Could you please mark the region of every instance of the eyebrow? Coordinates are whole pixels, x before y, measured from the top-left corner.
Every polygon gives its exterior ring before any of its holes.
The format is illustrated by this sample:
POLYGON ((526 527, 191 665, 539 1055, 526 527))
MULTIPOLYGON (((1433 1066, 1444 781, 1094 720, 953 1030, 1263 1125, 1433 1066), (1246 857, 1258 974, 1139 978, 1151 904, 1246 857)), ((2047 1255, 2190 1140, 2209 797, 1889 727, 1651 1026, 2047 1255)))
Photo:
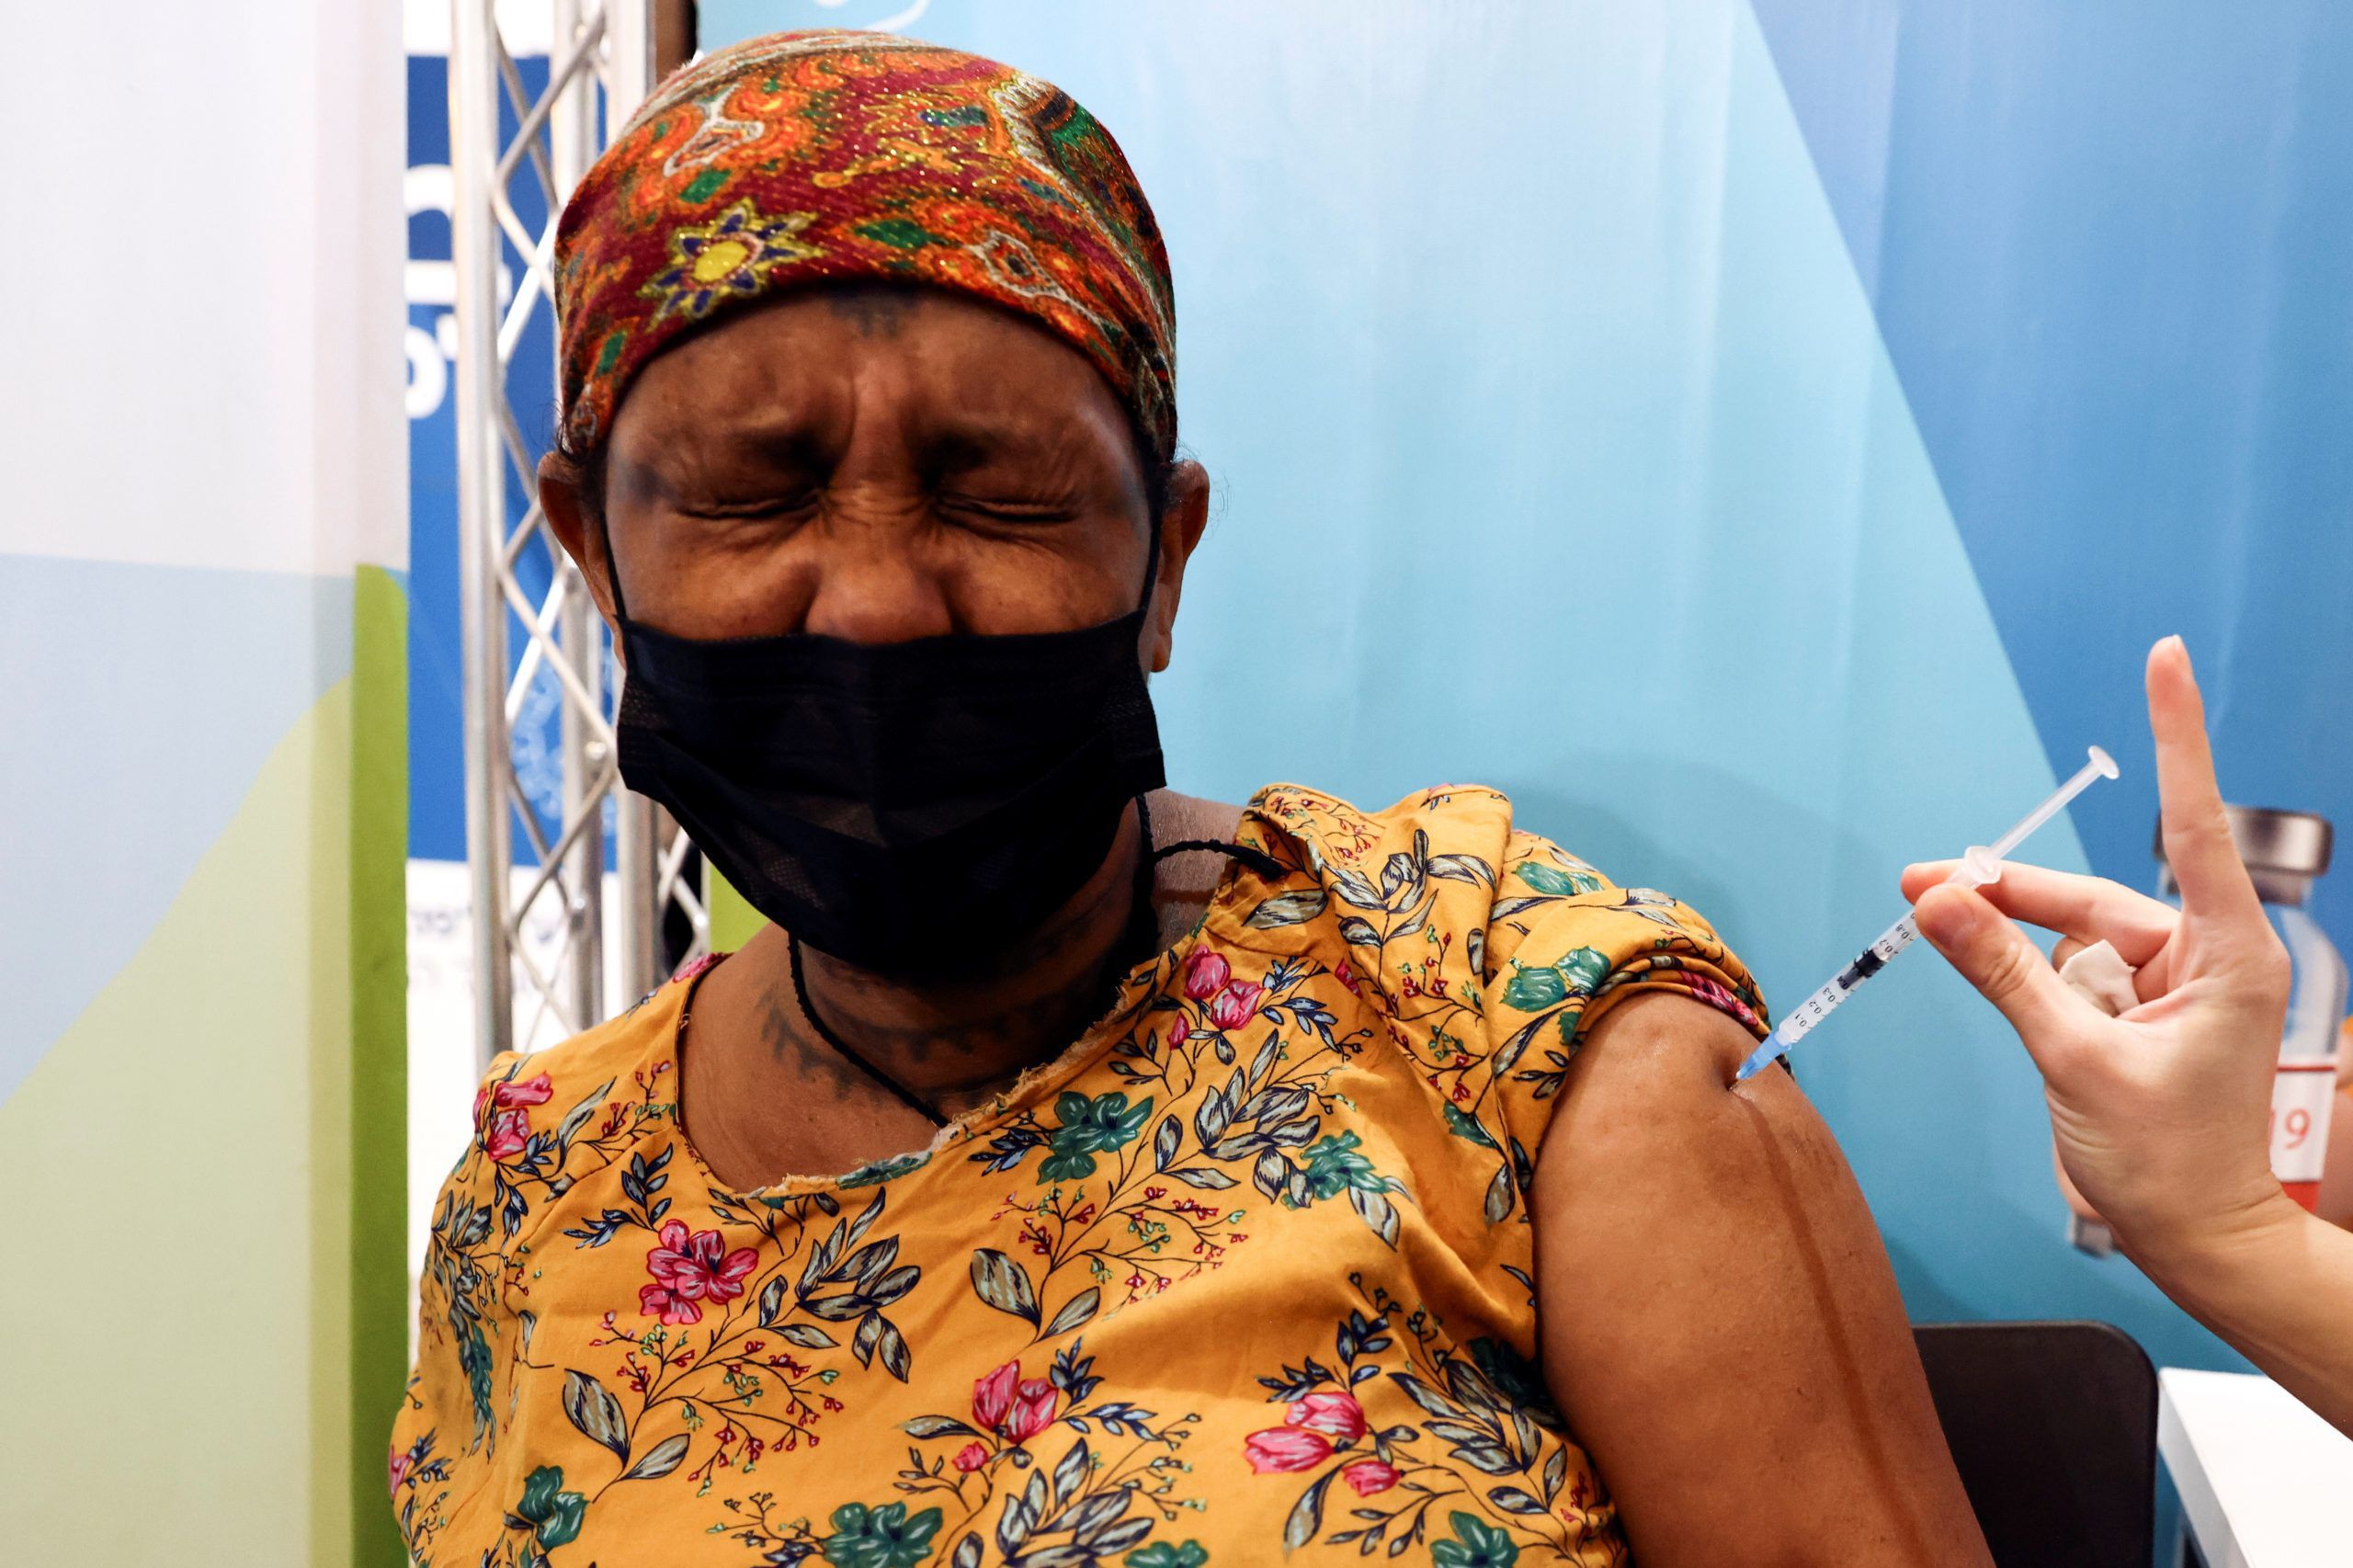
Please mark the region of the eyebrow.
POLYGON ((922 431, 914 445, 919 460, 930 473, 951 472, 998 458, 1063 464, 1080 460, 1093 461, 1100 451, 1093 431, 1080 421, 1068 420, 1007 425, 975 419, 967 415, 950 414, 922 431))
POLYGON ((831 468, 836 459, 828 443, 820 438, 807 424, 795 421, 781 421, 726 434, 728 456, 747 455, 775 468, 803 472, 822 472, 831 468))
POLYGON ((788 418, 718 430, 709 443, 665 444, 638 461, 616 465, 617 492, 662 504, 690 496, 699 489, 722 483, 733 471, 756 465, 767 472, 799 475, 823 474, 832 466, 833 456, 806 423, 788 418))

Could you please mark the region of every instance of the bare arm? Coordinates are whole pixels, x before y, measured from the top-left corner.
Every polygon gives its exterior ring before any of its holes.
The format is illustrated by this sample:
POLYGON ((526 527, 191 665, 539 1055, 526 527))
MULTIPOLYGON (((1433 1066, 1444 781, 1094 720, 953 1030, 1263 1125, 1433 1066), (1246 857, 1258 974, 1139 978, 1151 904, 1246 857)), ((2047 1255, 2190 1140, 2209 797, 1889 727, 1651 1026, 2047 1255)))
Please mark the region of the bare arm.
POLYGON ((2280 1193, 2254 1211, 2202 1230, 2137 1245, 2130 1254, 2161 1290, 2340 1431, 2353 1437, 2353 1235, 2320 1220, 2280 1193))
POLYGON ((1887 1258, 1859 1189, 1829 1132, 1787 1074, 1776 1070, 1733 1088, 1732 1072, 1754 1042, 1732 1020, 1695 1001, 1654 993, 1627 999, 1596 1025, 1571 1068, 1540 1157, 1535 1194, 1541 1345, 1550 1386, 1617 1501, 1630 1542, 1645 1568, 1725 1564, 1988 1565, 1991 1560, 1948 1454, 1887 1258))

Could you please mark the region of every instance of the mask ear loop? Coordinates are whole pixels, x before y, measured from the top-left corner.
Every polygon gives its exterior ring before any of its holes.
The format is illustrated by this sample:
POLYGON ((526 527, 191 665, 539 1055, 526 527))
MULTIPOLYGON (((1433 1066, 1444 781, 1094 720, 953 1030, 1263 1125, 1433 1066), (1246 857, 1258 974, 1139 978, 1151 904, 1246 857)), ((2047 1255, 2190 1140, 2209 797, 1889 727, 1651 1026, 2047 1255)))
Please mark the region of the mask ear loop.
POLYGON ((1185 839, 1157 846, 1152 853, 1154 861, 1189 851, 1204 851, 1224 855, 1240 862, 1263 879, 1274 881, 1289 874, 1289 869, 1273 856, 1260 849, 1238 842, 1210 839, 1185 839))
POLYGON ((790 976, 801 1012, 823 1043, 903 1104, 931 1122, 936 1127, 945 1127, 949 1119, 936 1104, 912 1089, 837 1035, 812 1007, 805 984, 801 948, 797 936, 787 934, 790 976))
MULTIPOLYGON (((1143 851, 1137 871, 1136 914, 1130 938, 1133 950, 1145 960, 1158 951, 1157 920, 1152 899, 1158 861, 1189 850, 1223 854, 1236 860, 1266 881, 1278 881, 1289 874, 1289 869, 1267 851, 1236 842, 1210 839, 1186 839, 1157 846, 1152 832, 1148 795, 1135 797, 1143 851)), ((1151 527, 1151 551, 1143 593, 1142 611, 1148 614, 1156 583, 1162 521, 1155 514, 1151 527)))
MULTIPOLYGON (((1147 792, 1133 797, 1139 824, 1140 850, 1135 869, 1129 928, 1123 942, 1136 964, 1147 961, 1160 950, 1158 919, 1154 897, 1157 855, 1153 834, 1147 792)), ((1162 517, 1156 509, 1150 517, 1146 570, 1138 616, 1148 619, 1153 606, 1163 531, 1162 517)))
POLYGON ((597 525, 612 598, 617 626, 626 626, 628 619, 617 561, 612 547, 605 506, 600 500, 597 512, 597 525))

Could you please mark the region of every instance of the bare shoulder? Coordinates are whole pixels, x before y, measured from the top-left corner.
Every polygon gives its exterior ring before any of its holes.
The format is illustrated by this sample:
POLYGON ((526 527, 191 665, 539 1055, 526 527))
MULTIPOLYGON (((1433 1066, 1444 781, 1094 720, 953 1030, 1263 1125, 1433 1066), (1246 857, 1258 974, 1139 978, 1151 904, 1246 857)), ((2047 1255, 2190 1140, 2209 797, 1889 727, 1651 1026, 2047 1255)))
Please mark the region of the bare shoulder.
POLYGON ((1165 789, 1152 792, 1150 798, 1154 838, 1164 843, 1188 839, 1232 839, 1245 809, 1241 805, 1188 795, 1165 789))
MULTIPOLYGON (((1187 841, 1224 842, 1233 840, 1244 813, 1244 807, 1161 790, 1150 795, 1152 837, 1160 846, 1187 841)), ((1224 858, 1209 851, 1176 854, 1161 863, 1157 872, 1158 901, 1165 906, 1169 935, 1189 924, 1210 896, 1226 867, 1224 858)))
POLYGON ((1889 1262, 1858 1185, 1829 1131, 1788 1074, 1777 1069, 1735 1086, 1732 1075, 1754 1038, 1718 1010, 1662 992, 1627 999, 1594 1025, 1565 1077, 1538 1165, 1535 1188, 1541 1351, 1556 1398, 1617 1497, 1636 1557, 1650 1565, 1729 1562, 1982 1565, 1989 1561, 1941 1437, 1889 1262))

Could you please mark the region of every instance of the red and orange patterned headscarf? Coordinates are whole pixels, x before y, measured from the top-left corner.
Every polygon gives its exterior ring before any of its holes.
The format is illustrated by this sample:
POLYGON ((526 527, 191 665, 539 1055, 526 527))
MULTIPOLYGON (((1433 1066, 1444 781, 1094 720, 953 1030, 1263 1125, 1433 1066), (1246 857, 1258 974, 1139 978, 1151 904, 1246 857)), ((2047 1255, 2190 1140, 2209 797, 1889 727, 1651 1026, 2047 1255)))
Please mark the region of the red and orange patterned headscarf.
POLYGON ((1033 318, 1088 356, 1126 404, 1162 460, 1174 449, 1174 302, 1165 250, 1149 206, 1116 142, 1088 112, 1054 86, 995 62, 888 34, 832 30, 778 34, 725 49, 668 80, 582 180, 560 219, 554 273, 561 340, 563 428, 566 449, 584 453, 601 444, 630 381, 663 347, 733 307, 805 284, 846 280, 907 281, 954 290, 1033 318))

